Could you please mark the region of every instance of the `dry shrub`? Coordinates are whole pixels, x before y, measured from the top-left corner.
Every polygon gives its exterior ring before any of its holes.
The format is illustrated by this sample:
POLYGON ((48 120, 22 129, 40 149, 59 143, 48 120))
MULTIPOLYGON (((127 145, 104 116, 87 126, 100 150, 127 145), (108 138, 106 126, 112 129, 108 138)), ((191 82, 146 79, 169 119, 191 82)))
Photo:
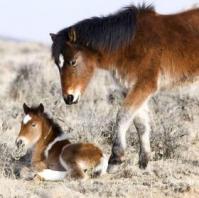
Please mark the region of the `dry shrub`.
MULTIPOLYGON (((30 106, 35 104, 44 103, 45 109, 61 126, 66 133, 69 139, 73 142, 94 142, 103 149, 105 153, 110 154, 116 115, 125 94, 115 86, 112 79, 106 72, 99 71, 93 79, 78 105, 70 106, 66 106, 63 101, 61 94, 61 90, 59 77, 57 69, 49 59, 49 48, 31 44, 14 44, 12 43, 4 45, 10 49, 7 51, 1 46, 4 52, 5 58, 0 60, 0 66, 13 64, 7 70, 12 72, 14 79, 5 83, 9 88, 8 92, 1 96, 0 105, 0 176, 0 187, 2 180, 7 179, 5 185, 9 190, 9 184, 13 182, 14 185, 12 194, 23 197, 50 197, 49 192, 54 192, 59 197, 64 196, 63 189, 66 189, 68 197, 84 195, 87 197, 128 197, 139 196, 147 197, 153 190, 159 193, 156 197, 162 197, 162 193, 169 191, 173 198, 174 189, 171 193, 171 188, 166 189, 169 183, 164 184, 163 180, 171 177, 171 181, 175 172, 181 179, 183 177, 186 185, 186 178, 193 178, 193 183, 198 180, 198 170, 193 169, 198 163, 198 152, 193 153, 193 150, 197 150, 198 141, 197 136, 199 125, 199 102, 197 88, 193 97, 178 91, 172 91, 161 93, 152 98, 149 105, 152 131, 151 136, 151 142, 153 154, 153 159, 150 163, 155 170, 146 172, 142 172, 138 167, 138 151, 139 147, 137 134, 133 123, 127 133, 128 145, 126 156, 127 160, 117 173, 97 180, 91 180, 80 182, 66 180, 60 190, 55 187, 60 187, 60 183, 46 183, 42 184, 26 183, 20 180, 13 180, 18 177, 20 168, 25 164, 30 163, 27 157, 18 162, 14 159, 13 152, 15 147, 14 143, 20 128, 20 124, 23 114, 22 106, 25 101, 30 106), (180 160, 184 163, 182 169, 188 171, 186 174, 176 171, 181 164, 174 163, 176 159, 180 160), (22 183, 25 185, 19 192, 17 190, 22 183), (187 147, 193 148, 188 152, 187 147), (161 173, 155 174, 159 169, 161 173), (171 157, 173 161, 167 160, 171 157), (166 163, 170 161, 170 166, 166 163), (168 166, 171 172, 168 172, 168 166), (162 160, 166 161, 162 164, 162 160), (190 155, 188 159, 185 158, 190 155)), ((183 192, 188 189, 183 187, 183 192)), ((4 197, 8 196, 7 190, 4 197)), ((177 192, 181 192, 180 188, 177 192)))

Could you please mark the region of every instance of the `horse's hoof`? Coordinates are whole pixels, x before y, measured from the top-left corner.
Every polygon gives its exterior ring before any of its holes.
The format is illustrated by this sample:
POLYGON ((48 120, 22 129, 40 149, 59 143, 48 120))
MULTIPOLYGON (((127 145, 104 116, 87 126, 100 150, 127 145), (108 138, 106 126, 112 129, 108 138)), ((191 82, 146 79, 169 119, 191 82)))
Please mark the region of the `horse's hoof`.
POLYGON ((146 169, 148 164, 148 162, 144 161, 145 162, 142 161, 140 162, 139 163, 139 168, 142 169, 146 169))
POLYGON ((116 165, 110 164, 109 163, 107 170, 108 173, 111 174, 116 173, 118 170, 118 165, 114 164, 116 165))
POLYGON ((144 154, 141 154, 139 158, 140 158, 139 161, 139 168, 142 169, 146 169, 149 161, 149 155, 146 153, 142 153, 144 154))
POLYGON ((119 156, 121 157, 115 156, 113 153, 109 159, 108 166, 108 170, 107 168, 108 173, 112 173, 116 172, 116 170, 119 164, 120 166, 124 161, 124 156, 119 156))

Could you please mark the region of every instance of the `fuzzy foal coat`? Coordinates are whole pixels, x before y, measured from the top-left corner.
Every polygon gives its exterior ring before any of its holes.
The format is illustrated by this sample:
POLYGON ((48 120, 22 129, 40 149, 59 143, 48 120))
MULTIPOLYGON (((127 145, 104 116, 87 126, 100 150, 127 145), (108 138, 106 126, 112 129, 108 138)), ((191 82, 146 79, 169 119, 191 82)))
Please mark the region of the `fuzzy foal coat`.
POLYGON ((94 174, 100 175, 105 173, 107 168, 108 162, 106 158, 98 147, 92 144, 86 143, 81 143, 71 144, 69 140, 66 139, 66 136, 57 123, 52 119, 44 112, 44 108, 42 104, 38 107, 34 107, 30 108, 24 103, 24 110, 25 116, 22 122, 20 132, 16 141, 17 147, 24 145, 28 147, 34 145, 32 153, 31 168, 29 172, 32 170, 44 180, 60 180, 64 178, 66 174, 70 175, 74 178, 83 178, 87 175, 83 172, 88 169, 92 169, 94 174))

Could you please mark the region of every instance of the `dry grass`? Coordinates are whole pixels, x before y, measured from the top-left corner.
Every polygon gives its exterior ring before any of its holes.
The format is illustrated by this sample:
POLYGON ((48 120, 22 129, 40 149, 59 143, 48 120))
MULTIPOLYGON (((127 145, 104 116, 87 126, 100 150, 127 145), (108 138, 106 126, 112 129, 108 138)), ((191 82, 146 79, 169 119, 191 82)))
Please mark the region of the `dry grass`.
POLYGON ((153 154, 153 158, 147 170, 143 171, 138 168, 138 141, 136 132, 133 124, 128 133, 128 149, 126 157, 126 162, 118 168, 118 172, 114 174, 108 174, 101 178, 82 181, 74 181, 69 178, 62 182, 48 182, 38 183, 31 181, 23 181, 19 176, 19 170, 24 163, 29 163, 28 157, 18 161, 15 160, 16 155, 14 145, 15 139, 19 131, 20 123, 22 116, 22 105, 25 101, 30 105, 42 102, 46 107, 46 111, 56 119, 66 132, 70 140, 74 142, 82 141, 85 142, 94 142, 103 149, 105 153, 110 154, 112 134, 115 117, 122 98, 121 92, 117 89, 109 75, 101 71, 97 73, 81 101, 78 105, 66 107, 61 97, 58 71, 50 59, 50 52, 48 47, 33 43, 17 43, 0 41, 0 137, 0 196, 7 197, 101 197, 192 197, 199 197, 199 110, 198 88, 195 86, 190 94, 177 90, 160 93, 151 100, 150 105, 150 113, 152 129, 151 140, 153 154))

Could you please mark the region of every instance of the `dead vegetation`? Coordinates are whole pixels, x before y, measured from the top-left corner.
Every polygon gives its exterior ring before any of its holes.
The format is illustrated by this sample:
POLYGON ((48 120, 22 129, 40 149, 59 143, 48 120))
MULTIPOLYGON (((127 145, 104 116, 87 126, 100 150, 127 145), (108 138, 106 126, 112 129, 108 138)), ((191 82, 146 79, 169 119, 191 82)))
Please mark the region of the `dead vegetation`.
POLYGON ((143 171, 138 168, 138 152, 137 135, 133 124, 128 133, 128 150, 126 154, 126 161, 122 166, 118 167, 118 173, 107 175, 101 178, 84 181, 75 181, 68 178, 61 182, 52 182, 36 183, 32 181, 25 181, 19 178, 19 170, 25 163, 29 163, 28 156, 20 161, 16 161, 17 156, 14 145, 16 137, 19 131, 20 123, 22 116, 22 104, 25 102, 30 105, 42 102, 51 116, 56 119, 67 134, 70 141, 92 142, 100 146, 109 156, 111 147, 111 142, 116 114, 124 94, 117 89, 109 75, 102 71, 98 72, 78 105, 66 107, 61 97, 59 77, 57 69, 51 61, 49 48, 42 45, 30 43, 17 43, 1 41, 0 46, 0 134, 0 196, 7 197, 102 197, 199 197, 199 135, 198 131, 199 125, 199 98, 198 85, 187 90, 193 90, 188 94, 183 91, 174 90, 161 93, 153 98, 150 103, 150 114, 152 129, 151 139, 152 151, 152 159, 147 170, 143 171))

